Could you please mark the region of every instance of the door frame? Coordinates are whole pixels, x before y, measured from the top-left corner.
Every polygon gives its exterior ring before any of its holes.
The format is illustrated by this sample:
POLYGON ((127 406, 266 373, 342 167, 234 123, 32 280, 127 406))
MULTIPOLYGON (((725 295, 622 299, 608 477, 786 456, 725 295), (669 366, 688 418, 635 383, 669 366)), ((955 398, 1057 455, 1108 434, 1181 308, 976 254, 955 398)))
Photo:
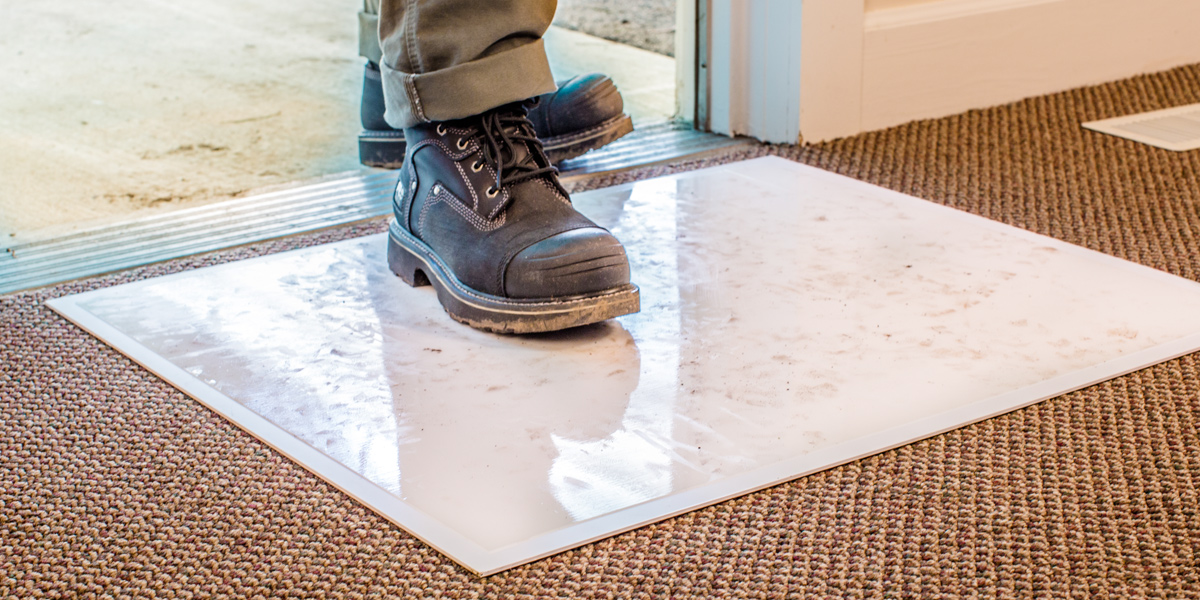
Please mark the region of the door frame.
POLYGON ((819 142, 927 118, 936 118, 1036 96, 1200 62, 1200 44, 1195 43, 1194 24, 1200 22, 1200 2, 1184 0, 935 0, 869 9, 867 0, 678 0, 676 45, 679 115, 702 130, 731 135, 745 135, 773 143, 819 142))

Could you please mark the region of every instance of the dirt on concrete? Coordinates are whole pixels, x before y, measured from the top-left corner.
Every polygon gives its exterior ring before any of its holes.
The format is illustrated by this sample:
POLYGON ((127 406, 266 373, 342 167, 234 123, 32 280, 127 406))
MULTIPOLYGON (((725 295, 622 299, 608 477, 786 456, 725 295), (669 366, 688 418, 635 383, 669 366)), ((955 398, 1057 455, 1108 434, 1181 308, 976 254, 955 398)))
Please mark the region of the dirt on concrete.
POLYGON ((356 151, 361 65, 357 52, 356 0, 298 0, 243 3, 232 0, 67 0, 59 2, 6 3, 0 14, 0 132, 0 240, 29 241, 157 211, 186 207, 296 181, 359 168, 356 151))
POLYGON ((669 56, 674 56, 675 12, 676 0, 559 0, 555 25, 669 56))

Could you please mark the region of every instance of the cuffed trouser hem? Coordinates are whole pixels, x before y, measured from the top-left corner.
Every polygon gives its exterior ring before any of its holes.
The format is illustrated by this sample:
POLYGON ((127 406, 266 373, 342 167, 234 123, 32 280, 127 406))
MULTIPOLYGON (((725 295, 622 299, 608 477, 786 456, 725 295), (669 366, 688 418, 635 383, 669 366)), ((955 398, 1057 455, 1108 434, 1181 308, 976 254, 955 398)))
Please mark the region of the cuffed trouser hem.
POLYGON ((359 31, 359 55, 376 64, 381 63, 381 51, 378 32, 379 22, 378 14, 362 11, 358 12, 359 31))
POLYGON ((534 97, 557 89, 552 76, 542 40, 538 40, 473 61, 425 74, 411 74, 402 72, 380 62, 380 67, 387 104, 385 118, 391 127, 399 129, 423 123, 459 119, 479 114, 496 107, 534 97))

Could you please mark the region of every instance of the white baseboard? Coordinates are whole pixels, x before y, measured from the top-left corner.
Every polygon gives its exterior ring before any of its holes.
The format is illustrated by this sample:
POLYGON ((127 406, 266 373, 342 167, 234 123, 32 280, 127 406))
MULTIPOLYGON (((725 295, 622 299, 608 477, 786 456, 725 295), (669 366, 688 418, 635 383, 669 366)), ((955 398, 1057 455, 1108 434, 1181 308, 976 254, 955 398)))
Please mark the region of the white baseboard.
POLYGON ((864 30, 891 29, 984 14, 990 12, 1010 10, 1026 6, 1056 2, 1061 0, 936 0, 927 2, 911 3, 894 7, 867 11, 864 16, 864 30))
POLYGON ((1039 95, 1200 62, 1200 0, 941 0, 866 13, 863 20, 861 110, 858 131, 823 131, 820 137, 801 132, 808 142, 887 127, 918 119, 935 118, 1039 95))

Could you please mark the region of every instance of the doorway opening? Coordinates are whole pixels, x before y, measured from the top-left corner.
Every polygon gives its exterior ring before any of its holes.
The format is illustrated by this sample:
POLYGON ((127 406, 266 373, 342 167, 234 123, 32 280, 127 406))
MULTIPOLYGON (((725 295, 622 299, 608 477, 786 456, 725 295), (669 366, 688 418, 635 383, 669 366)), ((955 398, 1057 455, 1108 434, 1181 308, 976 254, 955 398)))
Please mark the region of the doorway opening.
MULTIPOLYGON (((14 5, 0 25, 0 79, 12 93, 0 95, 0 126, 12 134, 0 141, 0 294, 386 215, 395 173, 360 166, 356 149, 364 62, 358 55, 357 1, 269 0, 248 4, 234 0, 182 0, 170 3, 118 0, 99 6, 92 0, 14 5), (87 261, 71 248, 88 247, 87 261)), ((621 90, 636 131, 601 150, 559 165, 567 179, 671 160, 733 144, 729 138, 697 133, 678 115, 676 58, 668 54, 677 37, 676 13, 686 0, 562 0, 557 21, 545 38, 556 78, 594 71, 609 73, 621 90)))

